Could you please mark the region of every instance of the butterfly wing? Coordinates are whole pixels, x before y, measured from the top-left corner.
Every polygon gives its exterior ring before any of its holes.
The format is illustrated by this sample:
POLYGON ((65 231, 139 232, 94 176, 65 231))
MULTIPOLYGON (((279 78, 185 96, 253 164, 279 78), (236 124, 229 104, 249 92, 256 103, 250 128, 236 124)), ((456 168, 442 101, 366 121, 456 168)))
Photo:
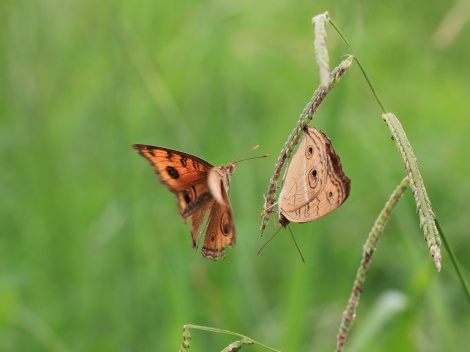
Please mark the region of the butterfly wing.
POLYGON ((302 223, 317 219, 326 215, 341 205, 349 195, 350 187, 350 180, 343 172, 340 159, 334 150, 330 140, 324 133, 312 127, 305 127, 303 139, 293 157, 287 173, 285 183, 279 196, 280 222, 286 224, 285 220, 302 223))
POLYGON ((196 156, 186 153, 166 148, 140 144, 135 144, 131 146, 139 152, 142 156, 148 160, 155 170, 161 181, 171 192, 175 193, 180 192, 188 188, 192 185, 202 183, 206 183, 208 171, 213 167, 210 163, 196 156))
POLYGON ((210 199, 210 193, 207 184, 207 177, 209 170, 214 167, 205 160, 190 154, 166 148, 140 144, 135 144, 131 146, 140 153, 152 165, 160 180, 168 189, 176 195, 179 212, 184 221, 193 213, 199 209, 203 203, 210 199))
POLYGON ((313 128, 314 130, 309 133, 316 133, 319 137, 321 136, 324 142, 325 152, 327 159, 328 166, 327 167, 326 181, 322 192, 318 196, 321 209, 319 217, 325 216, 337 208, 348 198, 350 191, 350 179, 345 174, 343 170, 340 158, 336 153, 329 138, 322 132, 313 128))
MULTIPOLYGON (((201 253, 205 257, 212 260, 217 261, 220 256, 225 259, 225 245, 232 247, 234 246, 236 242, 234 221, 230 202, 227 191, 226 185, 229 181, 230 174, 226 174, 218 178, 217 182, 220 189, 216 192, 221 196, 221 202, 214 200, 208 220, 207 224, 207 229, 201 253)), ((212 184, 211 187, 213 189, 218 186, 212 184)), ((217 171, 216 169, 213 171, 214 175, 217 171)))

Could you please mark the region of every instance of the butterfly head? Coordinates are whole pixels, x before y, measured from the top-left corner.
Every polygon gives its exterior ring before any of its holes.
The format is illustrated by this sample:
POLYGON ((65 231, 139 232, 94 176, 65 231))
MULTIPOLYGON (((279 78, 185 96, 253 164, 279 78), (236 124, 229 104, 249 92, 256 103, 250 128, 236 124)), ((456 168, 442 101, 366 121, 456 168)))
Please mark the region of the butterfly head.
POLYGON ((230 163, 226 165, 221 166, 221 168, 225 168, 225 172, 226 172, 228 176, 231 176, 235 170, 238 164, 236 162, 234 163, 230 163))
POLYGON ((291 222, 282 214, 282 211, 279 216, 279 223, 283 229, 286 229, 287 225, 291 222))

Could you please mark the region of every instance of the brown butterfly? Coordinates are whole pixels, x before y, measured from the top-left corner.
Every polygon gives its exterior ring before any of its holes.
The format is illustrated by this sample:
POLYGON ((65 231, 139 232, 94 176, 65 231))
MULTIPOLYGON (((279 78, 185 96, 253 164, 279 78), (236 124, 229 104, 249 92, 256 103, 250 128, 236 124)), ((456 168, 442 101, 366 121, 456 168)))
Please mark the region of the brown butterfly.
POLYGON ((220 256, 225 259, 225 245, 233 247, 236 243, 234 222, 230 202, 228 196, 230 181, 230 177, 235 170, 237 163, 231 163, 217 167, 200 158, 190 154, 166 148, 140 144, 135 144, 131 146, 148 160, 155 170, 160 180, 169 190, 175 194, 180 215, 185 223, 191 217, 191 235, 193 248, 197 248, 199 238, 201 234, 199 230, 207 214, 209 214, 206 225, 207 229, 201 253, 206 258, 217 261, 220 256))
POLYGON ((279 221, 282 227, 286 227, 289 222, 305 223, 318 219, 328 214, 340 206, 347 198, 350 192, 350 180, 343 172, 340 159, 333 148, 331 141, 324 133, 313 127, 304 126, 303 139, 293 157, 288 169, 280 195, 278 204, 280 212, 279 221))

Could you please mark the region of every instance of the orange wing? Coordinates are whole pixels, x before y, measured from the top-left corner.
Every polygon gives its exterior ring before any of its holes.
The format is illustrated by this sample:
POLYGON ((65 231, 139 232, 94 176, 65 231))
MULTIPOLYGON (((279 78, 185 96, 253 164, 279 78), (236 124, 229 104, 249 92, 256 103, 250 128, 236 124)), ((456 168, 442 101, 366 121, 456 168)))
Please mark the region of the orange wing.
POLYGON ((201 252, 204 257, 216 261, 217 261, 220 253, 221 258, 225 258, 225 245, 232 247, 236 244, 235 227, 230 202, 225 187, 221 183, 221 191, 224 202, 224 205, 214 200, 208 220, 207 230, 203 246, 201 252))
POLYGON ((176 193, 183 191, 196 184, 202 183, 206 183, 208 171, 214 166, 200 158, 190 154, 166 148, 140 144, 135 144, 131 146, 139 152, 142 156, 146 158, 154 168, 161 181, 171 192, 176 193))
POLYGON ((135 144, 131 146, 148 160, 155 170, 160 180, 171 192, 175 193, 179 212, 185 223, 188 217, 200 209, 204 203, 212 199, 207 183, 208 171, 214 167, 205 160, 190 154, 166 148, 140 144, 135 144))

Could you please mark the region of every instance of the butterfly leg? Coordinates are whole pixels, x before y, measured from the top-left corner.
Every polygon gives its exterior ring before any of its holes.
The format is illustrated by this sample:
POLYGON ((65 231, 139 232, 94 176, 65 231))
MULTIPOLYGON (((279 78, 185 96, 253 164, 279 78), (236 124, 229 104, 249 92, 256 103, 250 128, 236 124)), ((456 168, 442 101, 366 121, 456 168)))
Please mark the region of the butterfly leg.
POLYGON ((211 193, 209 192, 205 192, 193 200, 188 203, 187 204, 185 208, 180 212, 180 216, 184 219, 185 219, 190 216, 196 212, 209 201, 212 199, 211 193))

